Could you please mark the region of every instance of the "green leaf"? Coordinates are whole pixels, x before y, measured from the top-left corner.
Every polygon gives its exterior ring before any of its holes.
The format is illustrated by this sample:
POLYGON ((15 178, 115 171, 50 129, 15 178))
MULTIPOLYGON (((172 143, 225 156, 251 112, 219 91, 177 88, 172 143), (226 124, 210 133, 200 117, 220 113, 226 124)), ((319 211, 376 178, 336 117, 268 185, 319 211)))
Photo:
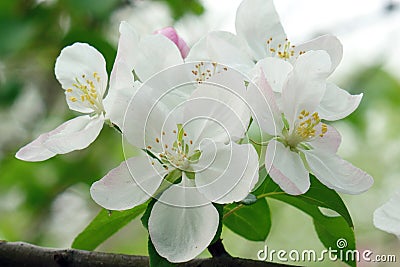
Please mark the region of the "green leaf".
POLYGON ((234 203, 229 205, 225 206, 225 210, 224 223, 229 229, 241 236, 249 240, 256 241, 264 241, 267 237, 269 233, 271 226, 270 210, 267 202, 264 198, 258 199, 258 201, 251 205, 246 205, 234 203))
POLYGON ((132 209, 124 211, 114 211, 110 212, 104 209, 99 212, 99 213, 90 223, 74 240, 71 247, 77 249, 89 250, 93 250, 102 243, 123 227, 142 213, 146 208, 147 202, 132 209))
POLYGON ((152 209, 157 200, 153 198, 152 197, 148 204, 144 213, 141 218, 142 225, 147 229, 148 229, 148 222, 150 215, 152 209))
POLYGON ((277 184, 273 182, 271 178, 267 177, 264 182, 254 193, 258 197, 265 195, 266 196, 281 200, 287 202, 294 198, 299 200, 302 202, 321 207, 333 210, 342 216, 346 221, 349 227, 353 227, 353 223, 350 215, 346 206, 340 196, 333 190, 327 187, 317 180, 314 176, 310 174, 310 178, 311 184, 310 189, 304 194, 296 196, 289 195, 283 192, 277 184))
POLYGON ((337 256, 339 260, 341 260, 351 266, 355 267, 356 265, 355 255, 351 253, 356 250, 356 246, 353 228, 348 227, 347 223, 342 216, 334 217, 328 217, 321 214, 321 216, 313 219, 315 229, 319 238, 326 248, 330 248, 337 251, 332 253, 337 256))
POLYGON ((355 250, 355 240, 352 220, 346 207, 339 195, 333 190, 328 188, 317 180, 314 176, 310 175, 311 181, 311 185, 309 191, 302 195, 295 196, 287 194, 280 189, 278 185, 273 182, 269 176, 264 182, 254 193, 258 197, 268 197, 276 199, 291 205, 301 210, 312 217, 317 235, 327 249, 338 250, 337 243, 340 240, 346 240, 347 245, 343 247, 342 252, 332 253, 351 266, 356 266, 355 260, 350 257, 346 258, 346 252, 349 251, 348 254, 355 250), (327 208, 337 212, 341 216, 333 217, 325 216, 321 211, 319 207, 327 208))

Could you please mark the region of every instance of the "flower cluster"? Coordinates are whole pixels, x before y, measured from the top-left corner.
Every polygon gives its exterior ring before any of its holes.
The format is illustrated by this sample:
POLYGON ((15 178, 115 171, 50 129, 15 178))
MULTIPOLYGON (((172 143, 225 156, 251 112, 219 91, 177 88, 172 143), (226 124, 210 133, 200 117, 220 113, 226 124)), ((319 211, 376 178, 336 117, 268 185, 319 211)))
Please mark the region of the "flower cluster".
POLYGON ((121 22, 117 56, 108 82, 104 58, 96 49, 86 44, 76 43, 63 49, 55 65, 56 76, 65 92, 69 109, 86 114, 65 122, 54 130, 43 134, 17 152, 16 157, 28 161, 42 161, 54 156, 85 148, 94 141, 105 123, 113 127, 117 126, 129 144, 141 150, 141 154, 127 159, 91 186, 90 193, 95 202, 108 210, 126 210, 144 203, 152 198, 157 200, 152 208, 148 223, 149 236, 158 254, 172 262, 185 262, 199 255, 212 241, 218 229, 220 216, 214 204, 224 204, 243 201, 254 189, 259 179, 259 170, 265 168, 273 180, 288 194, 297 195, 307 192, 310 186, 309 172, 314 175, 326 186, 342 193, 359 194, 369 189, 373 182, 372 177, 338 156, 337 151, 341 141, 340 133, 325 122, 342 119, 352 113, 359 105, 362 95, 352 95, 327 80, 342 58, 342 46, 336 37, 327 35, 294 47, 287 38, 271 0, 244 0, 237 11, 235 35, 229 32, 215 31, 202 38, 190 49, 173 28, 168 27, 143 37, 139 36, 127 22, 121 22), (265 157, 260 157, 246 135, 251 123, 269 137, 261 143, 265 157))

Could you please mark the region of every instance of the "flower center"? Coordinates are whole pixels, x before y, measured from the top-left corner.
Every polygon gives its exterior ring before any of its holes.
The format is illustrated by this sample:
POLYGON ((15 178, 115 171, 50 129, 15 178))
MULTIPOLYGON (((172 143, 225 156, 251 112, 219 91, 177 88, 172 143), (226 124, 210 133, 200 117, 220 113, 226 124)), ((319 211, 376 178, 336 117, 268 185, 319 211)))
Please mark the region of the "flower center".
MULTIPOLYGON (((177 124, 177 129, 172 131, 172 133, 176 138, 172 138, 173 142, 169 144, 167 143, 161 143, 161 138, 155 138, 155 143, 160 143, 162 147, 163 151, 160 153, 158 153, 159 159, 167 166, 166 169, 168 169, 168 165, 183 171, 191 171, 190 164, 196 162, 200 156, 200 151, 196 150, 194 152, 191 147, 193 144, 193 140, 189 139, 187 134, 184 130, 181 124, 177 124)), ((164 136, 167 134, 163 131, 162 134, 164 136)), ((149 146, 146 148, 151 149, 149 146)))
MULTIPOLYGON (((195 81, 200 84, 205 81, 212 77, 214 74, 219 73, 221 72, 218 67, 218 63, 214 62, 211 63, 211 68, 207 66, 204 62, 199 62, 201 63, 196 64, 194 70, 193 68, 192 73, 195 77, 195 81)), ((227 67, 223 66, 222 69, 222 70, 226 71, 228 70, 227 67)))
POLYGON ((327 125, 321 122, 321 120, 317 112, 310 114, 310 112, 306 110, 302 110, 297 118, 298 119, 295 124, 294 129, 291 133, 284 134, 285 140, 286 145, 290 146, 291 148, 295 149, 300 143, 310 141, 317 136, 322 137, 326 134, 327 130, 327 125))
MULTIPOLYGON (((271 36, 267 41, 267 48, 270 53, 272 57, 277 57, 286 60, 290 59, 292 57, 296 56, 295 49, 294 51, 295 46, 290 44, 292 43, 286 38, 284 43, 273 44, 272 42, 273 38, 271 36)), ((300 51, 297 55, 301 55, 305 53, 305 51, 300 51)))
POLYGON ((76 77, 75 78, 76 82, 72 84, 72 87, 67 89, 66 92, 69 96, 68 97, 70 101, 75 102, 80 102, 86 106, 94 110, 97 114, 101 114, 104 110, 101 97, 98 93, 97 88, 100 84, 101 80, 97 72, 93 72, 92 76, 88 77, 85 74, 81 75, 81 79, 76 77))

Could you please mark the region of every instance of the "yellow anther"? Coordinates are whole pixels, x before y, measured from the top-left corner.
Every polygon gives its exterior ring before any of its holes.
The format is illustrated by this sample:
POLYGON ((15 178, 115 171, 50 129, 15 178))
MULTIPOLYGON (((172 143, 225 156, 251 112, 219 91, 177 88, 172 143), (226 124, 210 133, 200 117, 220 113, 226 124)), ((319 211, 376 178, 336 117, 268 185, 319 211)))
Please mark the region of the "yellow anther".
POLYGON ((76 102, 77 100, 77 98, 75 97, 70 97, 70 99, 72 102, 76 102))
POLYGON ((69 93, 73 92, 74 91, 70 88, 69 88, 65 91, 69 93))
POLYGON ((321 126, 321 130, 322 134, 325 134, 328 130, 327 125, 326 124, 322 124, 321 126))
POLYGON ((159 142, 159 138, 156 138, 155 140, 158 144, 159 142))

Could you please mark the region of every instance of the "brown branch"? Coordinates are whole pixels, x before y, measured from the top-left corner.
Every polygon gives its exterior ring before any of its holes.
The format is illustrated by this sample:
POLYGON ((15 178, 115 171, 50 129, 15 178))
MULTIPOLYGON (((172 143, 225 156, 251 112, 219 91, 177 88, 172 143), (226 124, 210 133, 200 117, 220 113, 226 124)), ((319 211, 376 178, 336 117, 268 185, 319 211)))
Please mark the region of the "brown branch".
MULTIPOLYGON (((12 242, 0 241, 0 266, 5 267, 12 267, 16 266, 25 267, 85 267, 95 267, 99 266, 104 267, 108 266, 119 267, 149 267, 148 257, 144 256, 125 255, 100 252, 95 252, 72 249, 60 249, 46 248, 37 246, 22 242, 12 242)), ((218 258, 198 259, 179 265, 187 267, 217 267, 221 266, 256 267, 275 267, 290 266, 280 264, 230 257, 216 257, 218 258)))
POLYGON ((208 246, 208 250, 212 256, 213 258, 222 257, 231 257, 231 256, 226 250, 222 242, 222 239, 219 238, 216 242, 208 246))

